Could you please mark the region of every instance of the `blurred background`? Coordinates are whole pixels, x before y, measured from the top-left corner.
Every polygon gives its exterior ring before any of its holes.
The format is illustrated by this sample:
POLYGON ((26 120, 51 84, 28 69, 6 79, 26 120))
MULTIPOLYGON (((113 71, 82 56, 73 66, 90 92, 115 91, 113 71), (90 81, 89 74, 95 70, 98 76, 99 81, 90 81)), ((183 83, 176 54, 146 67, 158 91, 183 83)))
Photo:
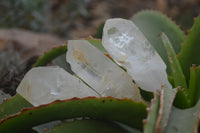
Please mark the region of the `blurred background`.
POLYGON ((183 30, 186 30, 190 28, 193 22, 193 18, 197 16, 200 12, 200 0, 0 0, 0 28, 5 29, 17 28, 22 29, 43 33, 49 33, 55 35, 59 37, 68 39, 75 38, 86 37, 95 33, 97 27, 108 18, 118 17, 127 19, 137 12, 142 10, 149 9, 158 10, 164 13, 175 21, 180 25, 183 30))
POLYGON ((54 46, 64 44, 66 40, 73 39, 86 38, 89 36, 94 36, 99 25, 109 18, 114 18, 118 17, 128 19, 136 13, 145 9, 157 10, 165 14, 178 24, 182 30, 184 30, 187 35, 187 30, 190 29, 193 23, 193 19, 200 14, 200 0, 0 0, 0 89, 4 88, 16 88, 16 86, 23 76, 26 71, 31 68, 31 66, 39 56, 50 49, 54 46))

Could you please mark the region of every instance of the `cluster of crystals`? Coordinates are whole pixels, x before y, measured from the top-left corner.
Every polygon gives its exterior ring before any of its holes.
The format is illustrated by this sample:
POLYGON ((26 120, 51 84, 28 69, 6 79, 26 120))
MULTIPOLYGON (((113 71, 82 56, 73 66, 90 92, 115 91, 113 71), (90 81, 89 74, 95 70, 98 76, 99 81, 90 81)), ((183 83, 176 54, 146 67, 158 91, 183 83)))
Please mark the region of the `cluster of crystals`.
POLYGON ((72 40, 68 42, 68 51, 66 55, 67 62, 69 62, 74 73, 85 82, 87 83, 87 85, 75 76, 70 74, 60 67, 40 67, 31 69, 26 75, 18 87, 16 91, 35 106, 48 103, 58 99, 62 100, 77 97, 81 97, 94 96, 99 97, 112 96, 118 98, 130 98, 136 101, 143 101, 137 87, 133 82, 132 79, 143 89, 149 91, 154 92, 158 89, 161 89, 161 85, 165 84, 171 88, 171 86, 168 81, 166 71, 166 65, 138 28, 137 28, 133 22, 122 19, 111 19, 106 21, 104 28, 102 41, 103 45, 110 55, 118 65, 116 65, 112 60, 108 58, 100 51, 85 40, 72 40), (127 73, 118 66, 119 65, 125 68, 127 73))
POLYGON ((136 101, 140 101, 141 99, 138 88, 134 85, 130 76, 113 62, 108 58, 100 51, 89 43, 88 41, 84 40, 73 40, 68 42, 68 51, 66 56, 67 60, 70 64, 73 71, 77 75, 81 78, 103 97, 106 96, 112 96, 118 98, 131 98, 136 101))
POLYGON ((166 66, 164 62, 144 36, 142 33, 133 22, 128 20, 118 18, 116 19, 111 19, 106 21, 103 32, 103 37, 102 42, 104 47, 108 52, 113 59, 120 65, 127 69, 127 71, 132 77, 137 84, 139 86, 143 89, 147 91, 150 91, 155 92, 157 89, 161 89, 161 85, 165 84, 169 87, 172 87, 171 86, 168 81, 166 71, 166 66))

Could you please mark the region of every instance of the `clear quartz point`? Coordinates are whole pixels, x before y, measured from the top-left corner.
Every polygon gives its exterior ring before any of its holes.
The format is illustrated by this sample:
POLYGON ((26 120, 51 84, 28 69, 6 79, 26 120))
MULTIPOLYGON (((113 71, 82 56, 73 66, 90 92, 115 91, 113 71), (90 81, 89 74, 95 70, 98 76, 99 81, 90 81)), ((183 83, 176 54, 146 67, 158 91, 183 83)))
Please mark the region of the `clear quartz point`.
POLYGON ((17 92, 21 95, 28 101, 35 106, 41 105, 42 104, 46 104, 56 100, 62 100, 77 97, 98 96, 98 94, 92 90, 86 85, 84 83, 74 76, 70 74, 63 69, 59 67, 38 67, 30 70, 25 76, 21 82, 17 89, 17 92))
POLYGON ((103 31, 103 37, 102 42, 104 47, 108 52, 112 58, 116 61, 116 63, 123 67, 127 69, 127 71, 132 77, 138 86, 142 88, 144 90, 154 92, 158 89, 161 89, 161 85, 166 85, 171 88, 171 86, 169 82, 168 81, 166 70, 166 66, 164 62, 142 33, 135 24, 131 21, 123 19, 117 18, 115 19, 110 19, 106 21, 103 31))
POLYGON ((73 72, 81 78, 100 94, 103 97, 108 96, 112 96, 116 98, 130 98, 134 100, 135 101, 141 101, 141 99, 139 91, 135 84, 132 81, 131 77, 124 71, 107 57, 101 52, 87 41, 85 40, 70 40, 72 41, 68 41, 68 50, 66 58, 67 58, 67 62, 69 62, 71 66, 73 72))

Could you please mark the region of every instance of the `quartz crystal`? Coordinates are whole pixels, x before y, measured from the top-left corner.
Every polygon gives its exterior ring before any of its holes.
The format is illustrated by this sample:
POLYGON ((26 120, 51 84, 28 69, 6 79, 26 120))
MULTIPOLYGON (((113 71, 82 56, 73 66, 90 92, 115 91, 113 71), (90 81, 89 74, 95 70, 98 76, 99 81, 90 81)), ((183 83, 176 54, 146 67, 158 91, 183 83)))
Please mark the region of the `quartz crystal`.
POLYGON ((106 96, 112 96, 116 98, 131 98, 135 101, 141 101, 141 99, 140 94, 138 89, 132 81, 131 77, 123 70, 96 48, 87 41, 85 40, 70 40, 72 41, 68 41, 68 50, 66 58, 67 58, 67 62, 69 62, 71 66, 73 72, 81 78, 87 83, 103 97, 106 96))
POLYGON ((27 74, 26 74, 24 78, 21 82, 16 91, 32 104, 35 106, 37 106, 42 104, 46 104, 59 99, 60 100, 68 99, 70 98, 77 97, 98 96, 99 96, 97 93, 92 90, 80 80, 74 76, 70 74, 63 69, 59 67, 39 67, 31 69, 27 74))
POLYGON ((171 86, 168 81, 166 71, 166 66, 164 62, 142 33, 133 22, 128 20, 118 18, 116 19, 110 19, 106 21, 103 31, 103 37, 102 42, 104 47, 108 52, 112 58, 116 61, 116 63, 122 66, 127 69, 127 71, 132 77, 137 84, 138 86, 147 91, 155 92, 155 90, 160 89, 161 89, 161 85, 165 84, 169 87, 171 88, 171 86))

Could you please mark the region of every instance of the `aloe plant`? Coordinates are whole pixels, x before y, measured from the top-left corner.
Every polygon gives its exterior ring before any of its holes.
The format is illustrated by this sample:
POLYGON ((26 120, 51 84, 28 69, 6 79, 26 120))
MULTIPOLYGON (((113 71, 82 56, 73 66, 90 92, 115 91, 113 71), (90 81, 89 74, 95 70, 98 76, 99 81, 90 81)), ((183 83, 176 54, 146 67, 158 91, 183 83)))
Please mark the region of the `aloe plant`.
POLYGON ((133 16, 130 20, 116 19, 106 21, 106 23, 101 25, 97 32, 99 39, 90 38, 83 40, 69 41, 66 45, 54 48, 50 51, 45 53, 36 63, 33 69, 28 72, 17 89, 17 94, 0 105, 0 132, 4 133, 19 132, 37 132, 34 127, 53 121, 60 120, 60 124, 50 129, 44 131, 48 133, 81 132, 117 132, 122 133, 127 132, 138 133, 142 132, 149 133, 173 133, 177 132, 194 133, 198 133, 200 114, 200 84, 198 81, 200 78, 200 59, 199 52, 200 48, 199 41, 200 17, 196 18, 193 27, 186 37, 184 33, 177 25, 161 13, 153 11, 142 11, 133 16), (44 67, 50 62, 54 62, 59 67, 44 67), (41 92, 45 89, 51 89, 45 93, 41 92), (62 91, 58 92, 64 88, 69 92, 62 91), (44 100, 46 95, 50 100, 44 100), (55 93, 50 90, 58 89, 55 93), (70 81, 61 81, 69 78, 70 81), (55 97, 62 94, 62 97, 55 97), (73 84, 69 88, 68 84, 73 84), (59 85, 55 84, 59 81, 59 85))

